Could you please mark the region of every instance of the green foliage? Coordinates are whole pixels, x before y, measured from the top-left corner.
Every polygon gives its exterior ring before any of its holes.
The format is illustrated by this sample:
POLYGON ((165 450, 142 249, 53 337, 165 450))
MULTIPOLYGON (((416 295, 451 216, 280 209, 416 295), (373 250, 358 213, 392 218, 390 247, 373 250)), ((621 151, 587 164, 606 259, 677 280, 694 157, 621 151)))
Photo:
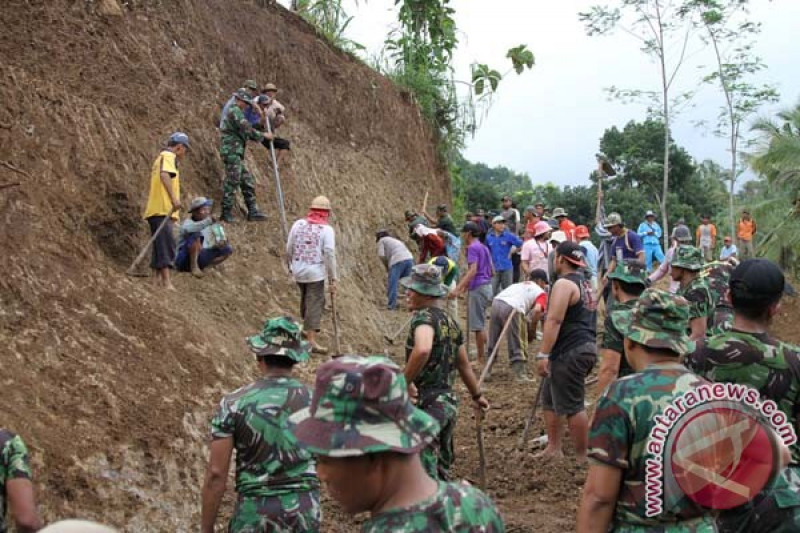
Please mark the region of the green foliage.
POLYGON ((366 50, 364 46, 344 36, 346 30, 353 18, 344 11, 341 0, 298 0, 296 6, 298 14, 315 26, 326 39, 335 47, 352 54, 366 50))
POLYGON ((513 68, 517 74, 521 74, 524 72, 525 68, 532 69, 535 63, 535 58, 533 53, 527 49, 527 46, 523 44, 508 50, 506 57, 512 61, 513 68))

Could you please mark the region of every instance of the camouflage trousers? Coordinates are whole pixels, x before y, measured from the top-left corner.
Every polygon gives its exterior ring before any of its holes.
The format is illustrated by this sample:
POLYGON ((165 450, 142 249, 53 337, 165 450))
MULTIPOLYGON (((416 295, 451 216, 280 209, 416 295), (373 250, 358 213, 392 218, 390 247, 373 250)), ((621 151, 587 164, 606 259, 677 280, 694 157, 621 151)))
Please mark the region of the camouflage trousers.
POLYGON ((701 517, 681 522, 673 523, 642 525, 621 524, 617 523, 612 524, 610 531, 617 533, 717 533, 718 529, 711 515, 701 517))
POLYGON ((320 495, 318 490, 304 492, 283 494, 275 496, 255 497, 240 496, 237 501, 234 513, 229 525, 228 533, 263 533, 316 532, 320 530, 321 514, 320 495))
POLYGON ((435 419, 440 425, 439 433, 429 446, 421 451, 421 460, 424 468, 431 478, 447 481, 449 477, 449 471, 455 459, 453 439, 458 412, 458 405, 457 398, 453 392, 434 393, 426 395, 424 391, 420 391, 420 409, 435 419))
POLYGON ((225 178, 223 182, 223 190, 222 209, 223 213, 232 211, 235 201, 236 190, 241 189, 245 203, 249 211, 256 210, 255 179, 245 166, 241 156, 234 154, 224 154, 222 158, 225 169, 225 178))
POLYGON ((734 509, 721 514, 719 519, 720 531, 724 533, 781 533, 800 532, 800 467, 794 465, 784 470, 769 489, 764 491, 749 504, 734 509))

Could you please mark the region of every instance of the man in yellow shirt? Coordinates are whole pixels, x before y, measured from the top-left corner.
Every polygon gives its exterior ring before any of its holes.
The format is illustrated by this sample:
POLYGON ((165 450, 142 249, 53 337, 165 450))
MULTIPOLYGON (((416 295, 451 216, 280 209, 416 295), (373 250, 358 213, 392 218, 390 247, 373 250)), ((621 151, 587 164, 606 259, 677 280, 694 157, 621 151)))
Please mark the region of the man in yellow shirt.
POLYGON ((143 217, 149 224, 151 235, 158 234, 153 244, 151 267, 155 272, 155 282, 166 289, 175 290, 170 281, 169 271, 173 266, 176 250, 173 227, 173 221, 179 220, 180 198, 180 182, 178 164, 184 157, 189 148, 189 138, 185 133, 175 132, 170 137, 166 148, 158 155, 152 166, 148 201, 143 217))

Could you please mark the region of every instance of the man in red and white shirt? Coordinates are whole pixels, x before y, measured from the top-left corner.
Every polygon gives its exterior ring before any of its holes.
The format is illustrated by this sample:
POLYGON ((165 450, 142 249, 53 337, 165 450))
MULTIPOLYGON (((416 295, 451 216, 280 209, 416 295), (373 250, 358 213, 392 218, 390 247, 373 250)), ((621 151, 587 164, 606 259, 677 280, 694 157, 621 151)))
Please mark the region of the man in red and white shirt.
POLYGON ((300 312, 304 322, 305 333, 314 353, 327 353, 327 349, 317 344, 316 335, 320 330, 321 319, 325 303, 324 285, 327 277, 330 293, 334 294, 336 290, 337 268, 335 249, 335 234, 328 221, 331 209, 330 201, 324 196, 318 196, 312 201, 308 215, 294 223, 289 233, 286 248, 286 261, 294 280, 300 289, 301 299, 300 312))

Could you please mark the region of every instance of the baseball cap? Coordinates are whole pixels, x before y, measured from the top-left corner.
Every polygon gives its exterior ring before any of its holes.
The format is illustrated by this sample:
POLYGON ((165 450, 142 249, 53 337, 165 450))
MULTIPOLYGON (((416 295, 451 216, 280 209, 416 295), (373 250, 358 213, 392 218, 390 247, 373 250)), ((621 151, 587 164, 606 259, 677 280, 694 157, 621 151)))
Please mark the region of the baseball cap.
POLYGON ((785 276, 779 267, 770 260, 761 258, 743 260, 731 273, 730 282, 731 298, 737 300, 759 301, 770 300, 784 293, 785 282, 785 276))
POLYGON ((407 220, 416 216, 416 212, 413 210, 410 209, 406 210, 404 214, 404 218, 407 220))
POLYGON ((492 223, 506 223, 506 221, 504 217, 500 215, 496 215, 492 220, 492 223))
POLYGON ((687 333, 689 325, 689 303, 681 297, 662 290, 651 288, 644 291, 631 309, 618 309, 611 312, 611 318, 614 325, 623 336, 645 346, 658 349, 668 349, 680 356, 695 351, 695 342, 691 341, 687 333))
POLYGON ((655 217, 655 213, 651 210, 649 210, 645 213, 645 217, 655 217))
POLYGON ((606 218, 604 222, 604 227, 608 228, 619 225, 620 227, 623 223, 622 218, 620 214, 615 212, 611 212, 606 218))
POLYGON ((575 236, 578 238, 588 238, 590 235, 588 228, 584 225, 580 225, 576 227, 575 232, 575 236))
POLYGON ((350 457, 382 452, 415 453, 432 443, 439 433, 439 424, 431 416, 412 405, 409 399, 406 380, 399 367, 388 358, 381 356, 346 355, 321 365, 317 371, 315 385, 310 406, 293 414, 289 419, 292 437, 303 447, 315 454, 332 457, 350 457))
POLYGON ((525 208, 525 211, 529 213, 534 214, 536 213, 536 207, 532 205, 530 205, 525 208))
POLYGON ((283 316, 268 319, 259 334, 246 338, 247 343, 253 353, 257 356, 284 356, 297 363, 307 361, 310 356, 311 344, 304 338, 302 325, 290 316, 283 316))
POLYGON ((575 266, 582 267, 586 267, 584 250, 577 243, 570 241, 564 241, 559 244, 556 249, 556 254, 566 259, 575 266))
POLYGON ((190 213, 199 208, 204 207, 209 207, 213 205, 213 201, 205 197, 201 196, 199 197, 195 197, 192 201, 189 208, 190 213))
POLYGON ((445 204, 439 204, 436 209, 440 212, 446 212, 447 210, 447 205, 445 204))
POLYGON ((173 145, 180 144, 184 145, 187 149, 190 148, 189 139, 188 134, 178 131, 171 134, 169 138, 169 144, 173 145))

